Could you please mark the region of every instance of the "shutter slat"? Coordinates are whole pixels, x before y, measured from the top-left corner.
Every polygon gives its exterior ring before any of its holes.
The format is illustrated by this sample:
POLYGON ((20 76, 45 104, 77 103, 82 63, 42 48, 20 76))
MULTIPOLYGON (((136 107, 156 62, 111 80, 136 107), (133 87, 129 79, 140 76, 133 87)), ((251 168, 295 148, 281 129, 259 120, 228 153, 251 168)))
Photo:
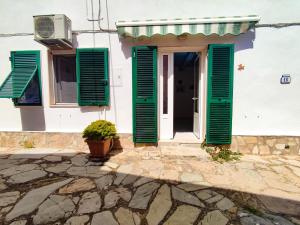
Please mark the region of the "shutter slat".
POLYGON ((208 67, 208 83, 207 106, 207 123, 206 142, 209 144, 231 144, 232 126, 232 100, 233 78, 233 45, 223 44, 214 44, 209 46, 208 67))
POLYGON ((156 56, 157 52, 156 48, 152 47, 139 46, 133 48, 133 102, 134 119, 133 117, 134 137, 134 143, 157 143, 157 93, 156 81, 157 77, 156 56))
POLYGON ((100 106, 104 106, 109 104, 109 88, 108 65, 108 49, 100 49, 97 48, 93 49, 77 49, 76 56, 77 64, 78 92, 78 101, 79 105, 83 106, 96 105, 100 106))

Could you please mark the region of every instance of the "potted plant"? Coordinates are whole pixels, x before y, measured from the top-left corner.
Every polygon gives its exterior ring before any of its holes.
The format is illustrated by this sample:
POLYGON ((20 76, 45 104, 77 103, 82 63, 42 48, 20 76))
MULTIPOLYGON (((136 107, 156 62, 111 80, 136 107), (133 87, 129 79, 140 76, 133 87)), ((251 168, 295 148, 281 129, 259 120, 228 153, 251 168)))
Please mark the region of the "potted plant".
POLYGON ((93 122, 84 129, 82 138, 85 138, 86 143, 88 144, 91 155, 91 159, 97 159, 102 158, 106 156, 110 150, 112 145, 112 140, 116 135, 116 129, 114 124, 108 121, 104 120, 98 120, 93 122))

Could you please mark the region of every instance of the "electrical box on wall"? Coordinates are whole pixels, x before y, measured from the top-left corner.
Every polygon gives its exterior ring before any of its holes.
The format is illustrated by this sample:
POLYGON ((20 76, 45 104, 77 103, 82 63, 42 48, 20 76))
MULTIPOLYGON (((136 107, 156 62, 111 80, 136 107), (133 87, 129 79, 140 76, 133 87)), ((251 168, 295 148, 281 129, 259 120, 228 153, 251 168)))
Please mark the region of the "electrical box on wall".
POLYGON ((72 49, 72 37, 71 20, 66 16, 62 14, 55 14, 53 15, 42 15, 34 16, 34 40, 46 46, 51 49, 72 49))

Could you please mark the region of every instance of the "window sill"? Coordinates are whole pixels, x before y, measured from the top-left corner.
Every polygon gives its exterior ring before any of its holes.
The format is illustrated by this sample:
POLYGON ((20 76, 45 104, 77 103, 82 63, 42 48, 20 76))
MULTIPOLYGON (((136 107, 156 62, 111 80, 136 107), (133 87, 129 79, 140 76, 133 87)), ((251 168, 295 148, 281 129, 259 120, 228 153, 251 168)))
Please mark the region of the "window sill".
POLYGON ((79 108, 80 106, 78 104, 74 103, 58 103, 56 104, 50 104, 50 108, 79 108))
POLYGON ((31 108, 39 108, 44 107, 41 103, 40 105, 36 104, 23 104, 21 105, 14 105, 15 108, 28 108, 26 107, 31 108))

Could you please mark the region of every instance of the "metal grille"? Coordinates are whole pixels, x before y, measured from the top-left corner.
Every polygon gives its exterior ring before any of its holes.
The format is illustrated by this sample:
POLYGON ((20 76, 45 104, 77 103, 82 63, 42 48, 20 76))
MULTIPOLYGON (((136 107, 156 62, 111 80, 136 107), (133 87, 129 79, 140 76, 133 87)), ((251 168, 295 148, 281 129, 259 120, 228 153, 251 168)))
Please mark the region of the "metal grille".
POLYGON ((49 38, 53 35, 55 30, 54 26, 54 22, 53 17, 47 16, 43 17, 40 17, 36 18, 35 23, 35 27, 36 31, 40 37, 45 38, 49 38))

